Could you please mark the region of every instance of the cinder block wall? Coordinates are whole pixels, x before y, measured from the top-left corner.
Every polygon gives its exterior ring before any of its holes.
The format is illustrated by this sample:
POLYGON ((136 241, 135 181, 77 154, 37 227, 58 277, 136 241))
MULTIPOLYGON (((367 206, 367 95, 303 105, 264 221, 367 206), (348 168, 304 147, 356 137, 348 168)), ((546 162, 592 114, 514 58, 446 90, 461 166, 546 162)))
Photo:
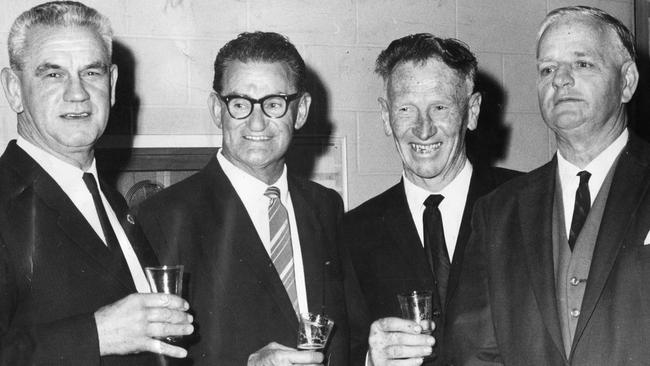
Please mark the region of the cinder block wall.
MULTIPOLYGON (((401 166, 391 139, 385 136, 382 129, 376 99, 382 92, 382 83, 373 73, 374 59, 391 40, 411 33, 424 32, 461 39, 477 54, 485 90, 484 104, 486 136, 497 139, 492 158, 498 165, 527 171, 547 161, 554 150, 554 141, 539 116, 534 80, 535 72, 534 44, 537 26, 547 11, 560 6, 581 4, 599 7, 612 13, 633 29, 634 9, 633 0, 586 0, 579 2, 554 0, 196 0, 86 0, 87 4, 96 8, 111 19, 116 35, 116 57, 120 66, 118 103, 113 112, 109 133, 117 134, 158 135, 217 134, 221 133, 211 122, 205 102, 211 86, 212 62, 219 48, 242 31, 271 30, 285 34, 297 45, 311 70, 318 102, 307 132, 346 136, 349 198, 349 208, 354 207, 393 184, 400 178, 401 166)), ((6 38, 11 22, 19 13, 40 2, 32 0, 0 0, 0 65, 7 66, 6 38)), ((0 103, 0 148, 16 135, 15 116, 2 97, 0 103)))

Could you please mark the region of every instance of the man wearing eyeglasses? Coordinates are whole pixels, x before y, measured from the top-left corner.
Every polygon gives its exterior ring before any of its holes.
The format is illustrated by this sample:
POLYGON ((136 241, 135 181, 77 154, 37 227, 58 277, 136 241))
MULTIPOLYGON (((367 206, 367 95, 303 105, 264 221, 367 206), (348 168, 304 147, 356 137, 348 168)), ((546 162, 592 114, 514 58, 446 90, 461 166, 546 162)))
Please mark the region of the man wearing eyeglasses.
POLYGON ((358 303, 361 297, 349 258, 336 242, 336 231, 343 212, 341 199, 334 191, 287 174, 285 156, 294 132, 305 124, 312 99, 305 89, 305 65, 294 46, 283 36, 276 33, 255 32, 241 34, 222 48, 216 58, 212 93, 209 98, 210 112, 215 123, 223 132, 222 148, 201 172, 145 201, 139 212, 145 231, 164 263, 182 263, 190 272, 188 300, 193 306, 198 339, 189 340, 189 358, 197 365, 265 365, 321 364, 328 358, 330 365, 355 365, 362 362, 367 331, 365 314, 358 303), (297 350, 298 314, 308 312, 323 312, 335 322, 335 329, 325 353, 297 350))

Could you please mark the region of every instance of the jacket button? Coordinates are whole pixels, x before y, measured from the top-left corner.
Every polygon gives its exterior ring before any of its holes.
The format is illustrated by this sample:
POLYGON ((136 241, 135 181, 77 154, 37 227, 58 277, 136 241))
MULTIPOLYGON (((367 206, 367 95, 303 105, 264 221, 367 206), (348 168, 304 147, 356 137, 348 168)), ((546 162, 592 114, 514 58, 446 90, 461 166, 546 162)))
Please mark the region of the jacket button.
POLYGON ((570 284, 574 286, 577 286, 580 282, 580 280, 576 277, 572 277, 570 280, 570 284))
POLYGON ((575 318, 579 317, 580 313, 580 310, 578 309, 572 309, 570 313, 570 315, 574 318, 575 318))

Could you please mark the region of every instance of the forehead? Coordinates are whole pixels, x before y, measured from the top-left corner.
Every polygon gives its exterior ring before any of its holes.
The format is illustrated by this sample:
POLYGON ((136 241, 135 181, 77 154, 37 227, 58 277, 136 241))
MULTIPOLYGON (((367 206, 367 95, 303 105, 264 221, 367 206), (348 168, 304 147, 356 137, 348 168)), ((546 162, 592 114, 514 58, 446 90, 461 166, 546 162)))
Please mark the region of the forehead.
POLYGON ((296 92, 294 78, 287 64, 283 62, 243 62, 236 60, 227 62, 224 72, 223 81, 223 91, 225 94, 234 93, 246 94, 253 97, 259 97, 270 94, 285 93, 292 93, 296 92))
POLYGON ((440 93, 455 94, 460 91, 465 91, 466 81, 459 72, 451 68, 441 61, 436 59, 429 59, 423 63, 410 61, 399 64, 393 70, 387 84, 387 89, 389 94, 409 93, 440 93))
POLYGON ((613 57, 619 49, 619 43, 616 38, 611 29, 593 19, 584 17, 568 17, 558 20, 546 29, 540 38, 537 51, 538 58, 542 59, 557 53, 567 53, 579 56, 583 55, 600 56, 608 56, 613 57))
POLYGON ((49 62, 56 63, 57 59, 73 59, 79 62, 89 62, 103 61, 109 63, 108 54, 101 37, 98 33, 86 27, 65 27, 37 26, 28 30, 26 39, 25 62, 39 64, 45 62, 49 62))

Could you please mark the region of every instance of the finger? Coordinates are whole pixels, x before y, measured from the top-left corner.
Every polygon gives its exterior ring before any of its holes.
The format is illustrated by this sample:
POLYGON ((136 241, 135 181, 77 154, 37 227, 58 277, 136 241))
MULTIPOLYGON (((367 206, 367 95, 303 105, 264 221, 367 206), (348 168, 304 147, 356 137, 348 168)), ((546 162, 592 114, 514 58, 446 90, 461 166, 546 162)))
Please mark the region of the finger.
POLYGON ((183 336, 191 334, 194 330, 193 325, 189 324, 178 324, 166 323, 155 322, 147 324, 147 335, 150 337, 156 337, 179 336, 183 336))
POLYGON ((145 306, 150 307, 165 307, 170 309, 181 310, 185 311, 189 309, 189 303, 181 297, 175 295, 160 293, 153 293, 149 294, 138 294, 143 297, 145 306))
POLYGON ((324 356, 321 352, 307 351, 299 351, 295 350, 293 351, 287 351, 286 356, 287 355, 286 359, 292 363, 305 364, 320 364, 324 361, 324 356))
POLYGON ((383 333, 386 335, 383 344, 391 345, 418 346, 425 346, 429 347, 434 345, 435 341, 434 337, 424 334, 414 334, 398 332, 394 332, 390 333, 383 333))
POLYGON ((394 346, 388 346, 383 349, 384 356, 388 359, 420 358, 431 355, 432 351, 432 347, 428 346, 410 346, 396 345, 394 346))
POLYGON ((388 318, 383 318, 376 321, 371 325, 371 332, 373 329, 376 330, 386 332, 403 332, 417 334, 421 332, 422 327, 417 323, 411 320, 404 319, 393 317, 386 317, 388 318))
POLYGON ((162 322, 178 324, 184 323, 185 324, 190 324, 194 321, 192 315, 182 311, 159 307, 160 308, 148 308, 146 315, 147 320, 151 322, 162 322))
POLYGON ((161 354, 175 358, 185 358, 187 355, 187 351, 183 348, 166 343, 160 340, 154 339, 150 339, 147 344, 147 351, 155 353, 161 354))

